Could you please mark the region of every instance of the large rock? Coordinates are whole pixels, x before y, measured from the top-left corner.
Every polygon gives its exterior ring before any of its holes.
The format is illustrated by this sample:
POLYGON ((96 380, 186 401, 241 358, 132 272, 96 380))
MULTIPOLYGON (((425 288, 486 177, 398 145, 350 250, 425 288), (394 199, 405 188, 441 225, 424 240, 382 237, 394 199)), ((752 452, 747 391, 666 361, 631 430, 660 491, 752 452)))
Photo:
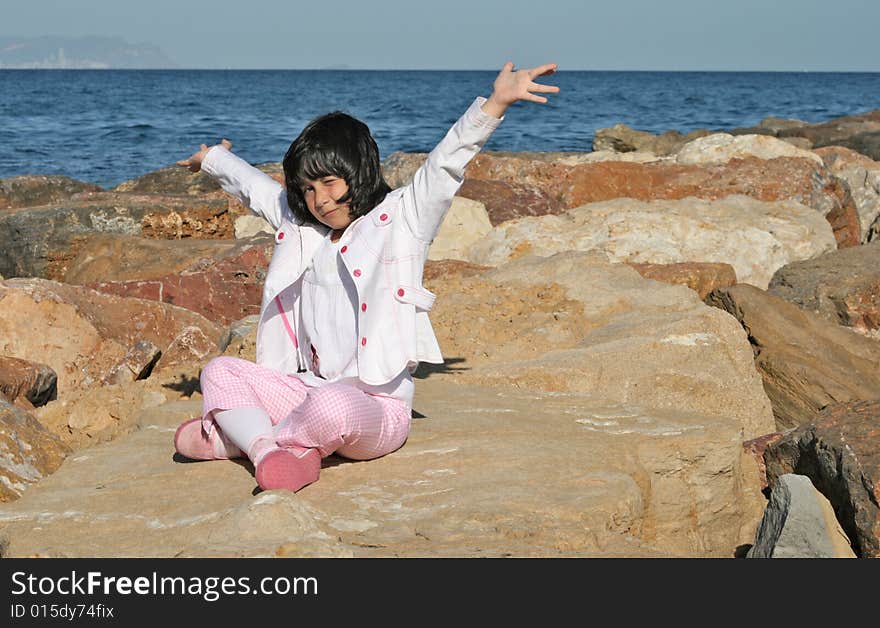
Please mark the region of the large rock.
POLYGON ((102 379, 103 383, 120 385, 148 378, 161 355, 161 350, 154 344, 148 341, 139 341, 128 350, 121 360, 112 366, 102 379))
POLYGON ((106 295, 86 288, 37 279, 11 279, 0 282, 0 336, 4 341, 4 352, 8 355, 47 364, 58 374, 58 395, 62 396, 72 389, 89 387, 98 382, 111 367, 119 362, 131 347, 141 340, 150 341, 163 351, 158 365, 164 368, 203 361, 216 353, 216 343, 223 329, 198 314, 182 308, 147 300, 106 295))
POLYGON ((263 234, 275 235, 275 230, 268 221, 261 217, 253 215, 243 215, 235 219, 234 226, 236 239, 244 239, 263 234))
POLYGON ((848 539, 836 519, 828 500, 815 489, 809 478, 799 475, 785 474, 780 476, 772 490, 770 501, 764 514, 754 545, 747 554, 747 558, 855 558, 848 539))
MULTIPOLYGON (((834 119, 824 122, 792 127, 778 130, 778 137, 804 137, 811 141, 816 148, 828 146, 845 146, 855 148, 850 145, 855 137, 862 135, 880 131, 880 110, 875 110, 864 113, 834 119)), ((874 160, 880 156, 868 155, 874 160)))
POLYGON ((822 166, 823 160, 814 153, 795 147, 784 141, 764 135, 743 135, 735 136, 725 133, 717 133, 693 140, 684 145, 676 152, 675 159, 678 164, 707 166, 728 164, 732 159, 743 159, 751 157, 767 160, 785 157, 808 159, 822 166))
POLYGON ((181 464, 173 453, 173 434, 178 423, 199 412, 199 402, 180 402, 150 409, 143 417, 140 431, 69 457, 59 471, 28 491, 18 502, 0 507, 0 543, 4 557, 44 556, 49 557, 204 557, 345 556, 352 554, 317 520, 315 510, 298 496, 282 490, 251 496, 255 484, 248 467, 228 462, 181 464))
POLYGON ((745 196, 733 196, 710 202, 693 198, 676 201, 642 201, 623 199, 584 205, 560 215, 518 219, 499 225, 469 249, 468 257, 473 263, 495 265, 526 254, 547 256, 565 250, 601 250, 614 261, 644 263, 714 262, 731 264, 739 280, 765 288, 776 270, 791 261, 810 258, 835 249, 834 237, 828 223, 814 210, 794 202, 765 203, 745 196))
POLYGON ((780 298, 747 284, 739 284, 726 289, 713 291, 705 300, 711 305, 723 309, 734 316, 747 331, 754 351, 755 363, 763 378, 764 386, 772 404, 777 426, 782 429, 807 424, 817 419, 821 410, 832 403, 880 398, 880 344, 870 341, 843 327, 829 322, 780 298))
MULTIPOLYGON (((874 131, 858 133, 848 138, 836 141, 834 144, 844 146, 867 156, 874 160, 880 160, 880 131, 874 131)), ((820 144, 821 147, 827 144, 820 144)))
POLYGON ((414 153, 394 152, 385 159, 382 163, 382 170, 384 178, 391 188, 394 189, 401 187, 409 183, 412 179, 416 171, 424 162, 428 153, 414 153))
POLYGON ((540 189, 509 182, 493 181, 484 181, 476 179, 466 179, 458 192, 461 197, 478 201, 485 206, 491 225, 496 225, 505 221, 524 216, 535 216, 561 213, 565 208, 560 200, 550 196, 540 189))
POLYGON ((185 369, 177 369, 158 372, 146 380, 69 391, 61 397, 33 411, 33 415, 50 431, 72 450, 76 451, 123 436, 137 429, 137 418, 143 410, 194 395, 192 389, 187 390, 187 381, 195 380, 194 385, 198 384, 199 368, 194 365, 185 369))
POLYGON ((768 291, 803 308, 814 312, 826 320, 849 327, 861 333, 874 334, 880 327, 880 240, 866 245, 831 252, 813 259, 790 263, 777 270, 770 282, 768 291))
POLYGON ((862 236, 862 243, 878 238, 880 234, 880 163, 849 149, 835 146, 817 149, 813 151, 822 158, 828 170, 847 184, 858 214, 862 236))
POLYGON ((280 490, 251 496, 255 485, 250 465, 225 461, 184 463, 173 457, 172 436, 177 423, 199 411, 196 402, 169 404, 142 413, 139 432, 70 457, 63 467, 15 503, 0 507, 0 534, 5 556, 382 556, 732 556, 736 547, 753 538, 764 498, 751 487, 749 471, 740 452, 739 425, 684 413, 660 413, 637 406, 606 403, 594 396, 511 392, 462 385, 440 373, 418 382, 415 406, 423 418, 415 420, 405 447, 374 461, 354 463, 331 457, 324 462, 321 479, 295 495, 280 490))
POLYGON ((838 246, 854 246, 861 241, 859 216, 846 185, 813 160, 796 157, 783 157, 767 160, 750 157, 712 166, 689 166, 665 162, 645 163, 610 161, 572 165, 515 157, 500 157, 481 153, 470 164, 466 174, 468 178, 509 182, 536 188, 561 201, 566 208, 573 208, 588 203, 620 198, 631 198, 641 200, 676 200, 691 196, 711 200, 742 194, 765 202, 791 200, 813 208, 826 218, 832 227, 838 246))
POLYGON ((82 246, 88 242, 90 236, 100 233, 135 235, 151 238, 176 240, 183 238, 214 239, 232 239, 234 235, 234 219, 229 209, 230 202, 224 197, 209 198, 176 196, 148 196, 112 193, 93 194, 87 199, 74 200, 46 207, 12 210, 0 213, 0 273, 7 277, 39 277, 63 280, 82 246))
POLYGON ((730 264, 705 262, 682 262, 669 264, 627 263, 630 267, 634 268, 641 276, 652 280, 675 285, 685 285, 696 292, 702 301, 712 290, 731 286, 737 283, 735 270, 730 264))
POLYGON ((263 527, 246 518, 250 537, 241 538, 226 522, 252 506, 253 479, 249 466, 227 462, 170 464, 173 431, 179 421, 199 413, 198 403, 149 409, 142 414, 141 431, 83 452, 12 507, 0 508, 0 529, 9 556, 188 555, 523 556, 730 556, 753 537, 763 506, 756 463, 742 451, 742 440, 772 430, 772 415, 744 332, 729 316, 703 305, 692 290, 645 280, 632 269, 577 252, 545 259, 522 260, 491 272, 459 261, 430 262, 429 287, 440 293, 432 315, 448 364, 419 369, 415 403, 416 417, 405 447, 375 461, 352 463, 328 458, 319 481, 287 499, 285 539, 271 516, 263 527), (327 534, 334 542, 320 546, 317 534, 327 534))
POLYGON ((608 150, 622 153, 637 152, 649 152, 658 155, 669 155, 674 153, 683 145, 695 139, 709 134, 708 130, 698 130, 683 134, 677 131, 668 131, 659 135, 634 129, 623 124, 618 124, 611 127, 597 130, 594 135, 593 146, 594 151, 608 150))
POLYGON ((27 488, 45 476, 54 472, 61 464, 68 451, 58 438, 41 425, 34 417, 24 410, 8 402, 4 397, 0 396, 0 502, 6 502, 18 499, 27 488))
POLYGON ((859 557, 880 557, 880 447, 877 427, 880 423, 880 400, 830 405, 814 422, 792 431, 776 442, 768 446, 764 454, 768 479, 771 483, 784 474, 793 473, 808 476, 819 491, 829 499, 842 526, 859 557))
POLYGON ((55 175, 22 175, 0 180, 0 209, 18 208, 45 205, 66 200, 76 195, 103 191, 99 186, 78 181, 65 176, 55 175))
POLYGON ((480 275, 446 275, 425 284, 439 295, 430 315, 450 371, 462 382, 520 389, 579 393, 618 403, 718 417, 738 424, 745 440, 774 430, 770 405, 761 385, 746 335, 731 317, 705 306, 691 289, 649 281, 625 265, 609 263, 598 255, 571 251, 546 258, 527 257, 480 275))
POLYGON ((202 172, 192 173, 188 169, 177 166, 168 166, 136 178, 121 183, 111 190, 111 192, 138 194, 156 194, 199 196, 222 190, 220 186, 213 178, 202 172))
POLYGON ((259 312, 264 281, 274 247, 274 240, 265 236, 247 240, 201 242, 197 241, 179 242, 158 241, 128 236, 104 237, 82 249, 67 275, 67 281, 84 284, 103 293, 154 300, 186 308, 222 325, 259 312))
MULTIPOLYGON (((220 191, 221 187, 213 178, 202 172, 192 173, 186 169, 176 165, 162 168, 134 179, 123 182, 110 191, 137 194, 152 194, 202 196, 220 191)), ((283 183, 283 171, 280 163, 257 164, 256 167, 279 181, 283 183)))
POLYGON ((82 239, 75 256, 69 260, 64 275, 56 280, 66 283, 87 284, 99 282, 138 281, 150 280, 195 271, 199 265, 206 266, 217 263, 228 257, 239 255, 250 248, 251 242, 238 242, 234 240, 203 240, 195 239, 173 240, 160 240, 124 234, 94 234, 82 239))
POLYGON ((432 260, 447 259, 466 259, 467 251, 470 246, 485 236, 492 228, 485 206, 481 203, 463 198, 455 197, 448 213, 437 235, 429 248, 428 258, 432 260))
POLYGON ((57 397, 57 375, 52 368, 47 365, 11 357, 0 355, 0 395, 12 402, 27 400, 25 406, 35 407, 44 405, 57 397))

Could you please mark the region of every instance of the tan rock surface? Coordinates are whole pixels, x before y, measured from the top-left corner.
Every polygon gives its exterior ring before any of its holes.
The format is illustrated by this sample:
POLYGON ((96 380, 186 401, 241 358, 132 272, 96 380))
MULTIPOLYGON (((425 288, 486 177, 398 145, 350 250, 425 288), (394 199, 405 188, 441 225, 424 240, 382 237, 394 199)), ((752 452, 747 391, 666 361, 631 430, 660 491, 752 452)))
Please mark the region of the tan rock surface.
MULTIPOLYGON (((123 436, 137 429, 137 418, 143 410, 192 396, 198 383, 199 367, 195 365, 187 368, 188 374, 173 371, 154 374, 150 379, 118 385, 95 387, 84 390, 73 390, 59 399, 33 411, 34 416, 49 430, 60 438, 62 442, 73 450, 79 450, 123 436)), ((200 394, 196 394, 196 399, 201 399, 200 394)))
POLYGON ((831 227, 817 212, 801 204, 790 201, 767 203, 740 194, 713 201, 691 198, 674 201, 643 201, 623 199, 587 204, 556 216, 528 217, 500 224, 471 247, 468 254, 469 260, 477 264, 496 265, 523 255, 548 255, 567 250, 600 250, 615 261, 641 263, 716 262, 733 265, 739 281, 766 288, 774 272, 791 261, 811 258, 836 249, 831 227))
POLYGON ((43 426, 28 412, 10 403, 0 395, 0 502, 12 501, 19 498, 29 486, 55 471, 61 464, 69 450, 60 440, 43 426))
POLYGON ((506 392, 462 385, 436 373, 418 383, 415 407, 425 418, 416 419, 405 447, 373 462, 350 462, 332 457, 324 461, 321 480, 294 495, 279 490, 251 497, 255 485, 249 465, 226 461, 187 463, 173 461, 172 435, 177 422, 198 411, 198 402, 168 404, 142 414, 140 432, 70 457, 61 470, 32 489, 18 502, 0 507, 0 540, 5 556, 342 556, 732 556, 735 547, 753 537, 763 502, 743 465, 738 424, 680 412, 666 413, 602 402, 593 396, 506 392))
POLYGON ((319 528, 310 505, 289 492, 274 491, 252 496, 254 484, 249 468, 232 462, 182 463, 174 460, 173 437, 176 424, 198 411, 199 402, 183 402, 152 409, 137 433, 68 457, 63 467, 13 504, 0 508, 0 544, 4 556, 91 557, 238 557, 273 557, 282 545, 289 556, 344 556, 349 554, 336 539, 319 528))
POLYGON ((465 198, 455 197, 447 215, 437 235, 429 248, 428 259, 434 260, 445 259, 466 259, 466 252, 469 246, 476 242, 486 235, 492 228, 486 208, 482 203, 465 198))
POLYGON ((822 159, 813 152, 797 148, 789 143, 771 136, 749 134, 736 136, 725 133, 716 133, 687 142, 678 150, 675 156, 676 163, 687 165, 725 165, 733 159, 743 159, 749 157, 754 157, 764 160, 786 157, 800 158, 810 160, 822 166, 822 159))
POLYGON ((265 514, 266 503, 250 496, 255 486, 249 467, 231 462, 171 463, 172 435, 177 423, 199 412, 198 400, 149 408, 141 414, 140 431, 78 453, 57 473, 31 489, 16 504, 0 508, 0 532, 8 556, 41 555, 199 556, 204 555, 513 556, 732 556, 736 547, 752 539, 764 504, 755 460, 743 453, 742 440, 772 430, 772 418, 744 333, 733 318, 703 305, 690 289, 645 280, 632 269, 581 252, 523 260, 489 272, 462 262, 431 263, 432 287, 441 294, 432 315, 448 366, 419 370, 413 430, 404 448, 369 463, 326 459, 321 479, 265 514))
POLYGON ((715 291, 707 297, 707 302, 730 313, 747 329, 755 356, 755 363, 761 374, 779 429, 795 427, 817 420, 823 407, 836 403, 880 398, 880 345, 767 292, 747 284, 739 284, 729 288, 715 291))
POLYGON ((533 390, 583 393, 619 403, 638 403, 646 407, 673 408, 739 421, 745 440, 774 430, 770 405, 753 362, 751 348, 741 327, 729 315, 718 316, 689 289, 646 280, 626 265, 608 263, 599 255, 571 251, 546 258, 525 258, 480 275, 462 276, 450 275, 425 284, 439 295, 430 316, 447 362, 446 366, 461 382, 533 390))

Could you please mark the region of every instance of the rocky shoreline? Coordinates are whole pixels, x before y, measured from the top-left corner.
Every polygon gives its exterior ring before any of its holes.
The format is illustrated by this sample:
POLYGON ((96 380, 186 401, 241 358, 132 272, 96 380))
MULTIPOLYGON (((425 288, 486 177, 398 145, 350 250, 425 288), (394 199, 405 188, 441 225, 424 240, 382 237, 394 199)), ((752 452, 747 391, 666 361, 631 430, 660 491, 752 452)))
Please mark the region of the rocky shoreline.
MULTIPOLYGON (((254 358, 255 316, 274 241, 272 231, 205 176, 170 166, 108 190, 62 177, 34 175, 0 181, 0 556, 880 556, 880 161, 879 110, 818 124, 769 118, 753 129, 652 135, 620 125, 597 131, 593 153, 483 153, 475 159, 430 254, 424 285, 439 295, 431 317, 447 363, 418 370, 412 436, 401 450, 372 462, 325 459, 321 480, 296 494, 278 491, 257 494, 248 464, 189 463, 175 456, 171 439, 177 423, 200 412, 199 369, 217 354, 254 358)), ((405 184, 425 155, 393 154, 382 164, 392 186, 405 184)), ((279 164, 260 166, 281 181, 279 164)))

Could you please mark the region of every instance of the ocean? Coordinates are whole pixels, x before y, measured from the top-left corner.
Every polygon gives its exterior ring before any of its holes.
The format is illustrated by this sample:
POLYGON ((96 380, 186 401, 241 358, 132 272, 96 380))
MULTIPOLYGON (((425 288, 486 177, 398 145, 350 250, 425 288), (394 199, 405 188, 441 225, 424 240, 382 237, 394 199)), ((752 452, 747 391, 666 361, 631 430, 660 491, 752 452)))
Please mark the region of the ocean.
MULTIPOLYGON (((383 159, 395 151, 428 152, 476 96, 489 96, 496 71, 357 71, 341 70, 289 71, 0 70, 0 178, 23 174, 60 174, 108 188, 189 156, 202 143, 212 144, 227 136, 234 142, 234 151, 252 163, 279 162, 290 143, 310 119, 329 111, 344 110, 367 123, 376 139, 383 159)), ((561 72, 541 80, 562 88, 546 105, 516 104, 486 146, 487 150, 532 151, 590 151, 595 130, 620 123, 650 131, 746 128, 771 115, 814 122, 880 108, 880 73, 630 72, 561 72)))

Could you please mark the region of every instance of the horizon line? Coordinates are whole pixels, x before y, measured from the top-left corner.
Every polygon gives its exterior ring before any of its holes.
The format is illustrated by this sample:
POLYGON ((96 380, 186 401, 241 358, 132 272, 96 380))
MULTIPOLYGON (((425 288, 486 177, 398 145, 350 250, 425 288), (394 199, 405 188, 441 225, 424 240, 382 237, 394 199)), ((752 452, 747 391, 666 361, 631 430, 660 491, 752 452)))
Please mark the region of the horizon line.
MULTIPOLYGON (((232 67, 220 68, 192 67, 154 67, 136 68, 114 67, 98 68, 90 67, 5 67, 0 63, 0 70, 19 71, 265 71, 274 71, 345 72, 349 71, 366 72, 497 72, 499 68, 367 68, 345 67, 303 68, 266 68, 256 67, 236 68, 232 67)), ((797 73, 820 74, 879 74, 880 70, 797 69, 635 69, 558 69, 554 74, 570 72, 619 72, 645 73, 652 72, 677 73, 797 73)))

